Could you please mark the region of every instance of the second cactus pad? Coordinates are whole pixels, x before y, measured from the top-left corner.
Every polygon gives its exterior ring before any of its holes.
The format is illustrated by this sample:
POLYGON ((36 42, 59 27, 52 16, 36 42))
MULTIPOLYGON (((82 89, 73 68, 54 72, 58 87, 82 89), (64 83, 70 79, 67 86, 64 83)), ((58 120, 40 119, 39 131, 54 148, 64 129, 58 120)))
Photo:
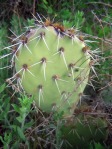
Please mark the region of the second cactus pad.
POLYGON ((82 94, 87 83, 90 69, 90 59, 89 55, 85 52, 86 48, 84 41, 77 37, 76 33, 73 33, 72 29, 66 29, 62 30, 53 26, 43 26, 37 27, 29 30, 29 32, 19 41, 19 45, 16 50, 15 63, 16 72, 15 77, 19 78, 19 86, 27 93, 34 96, 35 102, 38 107, 42 110, 46 112, 50 112, 54 109, 58 111, 64 111, 65 114, 69 114, 72 113, 74 108, 77 104, 82 94))

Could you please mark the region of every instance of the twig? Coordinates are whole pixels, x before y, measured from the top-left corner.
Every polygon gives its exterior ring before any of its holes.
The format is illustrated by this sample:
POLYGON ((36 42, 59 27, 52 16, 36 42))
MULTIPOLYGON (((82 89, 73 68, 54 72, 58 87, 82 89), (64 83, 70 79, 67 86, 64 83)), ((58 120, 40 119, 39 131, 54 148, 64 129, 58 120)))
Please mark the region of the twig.
POLYGON ((98 90, 99 91, 100 91, 108 87, 108 86, 112 86, 112 82, 109 82, 107 85, 98 90))
POLYGON ((112 5, 101 2, 89 2, 85 4, 99 4, 107 6, 112 8, 112 5))
POLYGON ((104 28, 102 24, 102 20, 98 18, 98 17, 92 10, 92 13, 98 22, 99 22, 102 29, 104 38, 105 38, 104 28))

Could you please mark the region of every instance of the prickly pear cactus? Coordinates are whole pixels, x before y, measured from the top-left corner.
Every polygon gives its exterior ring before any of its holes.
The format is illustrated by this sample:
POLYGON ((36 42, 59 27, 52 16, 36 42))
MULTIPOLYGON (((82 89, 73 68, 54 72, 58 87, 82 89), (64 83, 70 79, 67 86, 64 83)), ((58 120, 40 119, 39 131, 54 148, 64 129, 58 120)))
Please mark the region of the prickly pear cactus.
POLYGON ((79 101, 82 95, 86 85, 88 81, 88 77, 90 70, 91 64, 89 51, 87 47, 82 38, 78 36, 74 29, 66 29, 62 26, 50 24, 40 25, 27 31, 25 35, 19 38, 14 39, 13 54, 12 61, 12 65, 14 64, 16 72, 9 80, 13 81, 17 78, 17 85, 23 90, 27 93, 34 96, 35 102, 38 108, 46 112, 49 112, 53 110, 62 111, 66 114, 72 114, 73 110, 79 101))
POLYGON ((103 141, 107 138, 108 132, 107 126, 107 122, 105 118, 95 116, 95 117, 88 115, 84 115, 80 113, 77 117, 72 117, 66 121, 65 125, 62 125, 62 127, 60 129, 61 142, 60 143, 63 149, 70 149, 74 148, 79 149, 90 149, 90 144, 99 143, 103 143, 103 141))

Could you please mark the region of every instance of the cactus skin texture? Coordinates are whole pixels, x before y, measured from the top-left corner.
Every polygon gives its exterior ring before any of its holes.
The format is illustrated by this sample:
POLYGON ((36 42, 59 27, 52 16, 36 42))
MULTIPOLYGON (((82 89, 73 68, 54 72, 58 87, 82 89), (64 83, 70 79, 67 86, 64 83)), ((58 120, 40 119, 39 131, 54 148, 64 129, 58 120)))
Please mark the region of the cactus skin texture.
POLYGON ((88 115, 79 114, 78 116, 70 120, 66 121, 65 125, 61 125, 63 126, 60 128, 61 137, 62 147, 64 149, 74 149, 72 148, 79 149, 90 149, 89 146, 90 144, 99 143, 103 143, 105 139, 106 139, 108 134, 107 125, 106 119, 101 117, 95 117, 88 115))
POLYGON ((37 27, 29 30, 24 37, 19 40, 19 45, 16 49, 15 56, 15 62, 14 60, 15 65, 16 73, 13 77, 15 77, 20 80, 18 85, 27 93, 34 96, 36 106, 45 112, 50 112, 53 110, 62 111, 68 115, 73 113, 73 111, 80 99, 80 96, 83 92, 88 81, 88 77, 90 70, 90 56, 86 53, 87 47, 83 40, 77 37, 77 36, 72 29, 61 29, 54 26, 40 26, 42 27, 37 27))

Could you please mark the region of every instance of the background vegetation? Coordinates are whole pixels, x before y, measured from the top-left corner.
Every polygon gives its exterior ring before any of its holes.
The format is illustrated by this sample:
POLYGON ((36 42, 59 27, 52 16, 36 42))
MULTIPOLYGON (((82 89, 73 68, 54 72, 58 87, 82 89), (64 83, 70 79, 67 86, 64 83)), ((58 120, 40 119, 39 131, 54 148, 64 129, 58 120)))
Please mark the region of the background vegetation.
MULTIPOLYGON (((3 50, 3 48, 11 44, 11 38, 19 35, 24 31, 30 26, 34 25, 35 21, 33 16, 35 16, 39 19, 37 12, 45 22, 45 18, 49 18, 55 22, 60 22, 67 27, 74 27, 81 31, 82 36, 84 36, 86 40, 91 40, 96 42, 90 43, 88 42, 92 50, 98 48, 100 49, 101 53, 100 65, 96 66, 95 70, 97 71, 98 79, 91 71, 91 78, 94 80, 92 81, 94 88, 88 85, 84 93, 90 96, 84 99, 89 106, 94 105, 94 106, 98 103, 102 104, 105 110, 109 116, 109 121, 112 126, 112 103, 111 105, 112 97, 112 4, 110 0, 85 0, 81 1, 73 0, 13 0, 0 0, 0 39, 0 55, 8 53, 8 50, 3 50)), ((51 117, 45 113, 37 112, 33 105, 33 99, 24 95, 21 95, 8 86, 5 80, 11 76, 13 70, 7 69, 3 69, 4 67, 9 65, 10 56, 0 60, 0 148, 9 149, 22 148, 20 149, 35 148, 52 148, 54 146, 58 148, 58 142, 60 135, 58 129, 58 125, 54 122, 61 118, 62 114, 51 117), (56 133, 50 133, 55 130, 56 133), (41 133, 44 128, 45 131, 41 133), (35 136, 38 135, 38 137, 35 136)), ((94 144, 95 149, 102 149, 106 146, 111 149, 112 145, 112 129, 110 129, 109 135, 102 145, 100 144, 94 144)), ((90 144, 90 149, 94 148, 90 144)))

